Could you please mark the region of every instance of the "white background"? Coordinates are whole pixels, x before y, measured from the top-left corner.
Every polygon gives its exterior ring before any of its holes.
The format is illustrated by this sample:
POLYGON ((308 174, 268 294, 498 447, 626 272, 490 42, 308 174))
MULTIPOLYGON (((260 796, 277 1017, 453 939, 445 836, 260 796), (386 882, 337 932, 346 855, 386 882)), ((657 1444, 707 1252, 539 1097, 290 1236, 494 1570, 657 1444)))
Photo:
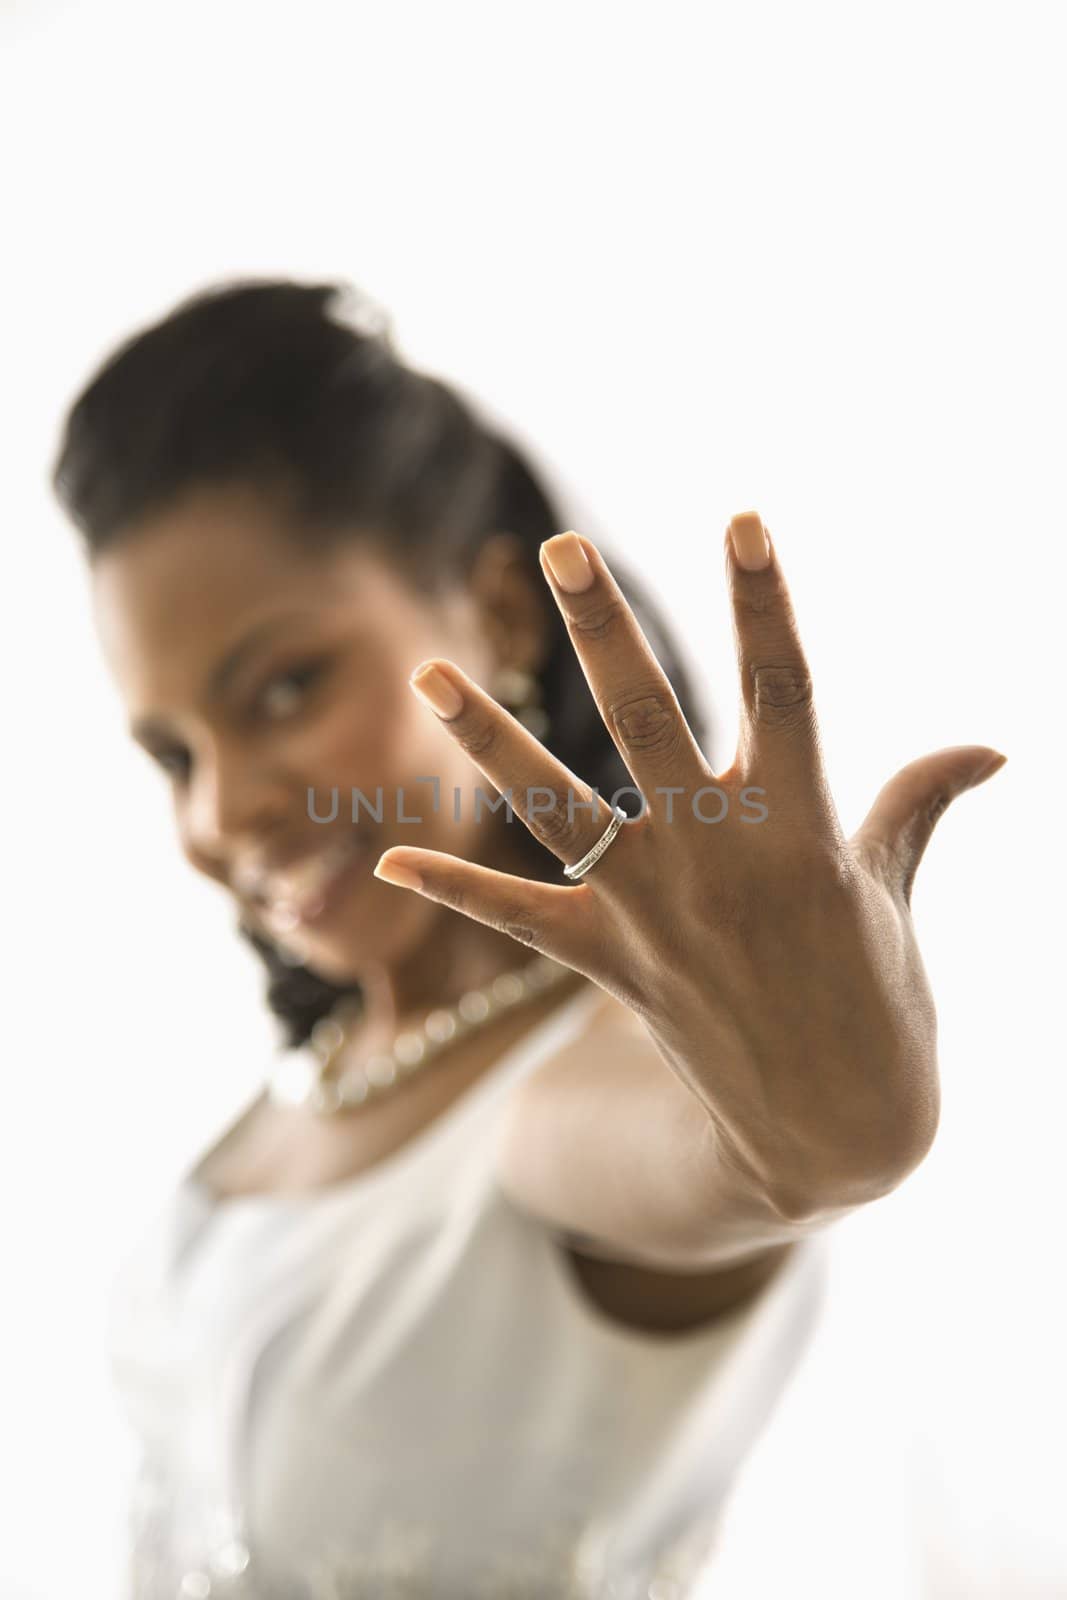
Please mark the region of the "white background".
POLYGON ((895 1372, 920 1398, 959 1526, 986 1547, 1005 1596, 1067 1565, 1055 1528, 1064 1490, 1063 1279, 1062 806, 1065 293, 1063 56, 1056 5, 799 6, 560 4, 126 6, 7 0, 0 8, 3 180, 2 467, 6 949, 0 1195, 5 1303, 0 1366, 0 1591, 5 1599, 116 1591, 124 1481, 133 1450, 109 1387, 103 1336, 108 1276, 146 1214, 256 1084, 273 1037, 253 957, 237 943, 230 906, 179 860, 163 782, 125 739, 120 707, 96 652, 79 552, 46 487, 63 406, 113 342, 210 279, 242 273, 351 278, 389 306, 408 358, 459 382, 530 442, 571 496, 568 520, 642 570, 689 648, 716 714, 715 764, 731 758, 736 692, 720 547, 729 515, 756 506, 774 532, 813 669, 831 784, 849 832, 889 776, 913 757, 951 744, 986 743, 1009 755, 1007 768, 947 811, 920 870, 913 908, 939 1011, 944 1118, 935 1151, 900 1191, 839 1227, 839 1293, 857 1308, 856 1370, 895 1372))

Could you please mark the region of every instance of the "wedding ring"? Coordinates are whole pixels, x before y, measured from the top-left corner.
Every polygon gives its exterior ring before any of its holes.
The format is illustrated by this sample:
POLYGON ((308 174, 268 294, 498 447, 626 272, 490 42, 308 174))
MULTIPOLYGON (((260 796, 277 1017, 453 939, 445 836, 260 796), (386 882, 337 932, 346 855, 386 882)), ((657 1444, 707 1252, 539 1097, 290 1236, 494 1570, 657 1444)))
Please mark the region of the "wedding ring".
POLYGON ((607 850, 623 824, 629 820, 624 809, 617 805, 612 808, 614 816, 605 831, 584 857, 574 864, 563 868, 564 874, 569 880, 576 880, 585 875, 607 850))

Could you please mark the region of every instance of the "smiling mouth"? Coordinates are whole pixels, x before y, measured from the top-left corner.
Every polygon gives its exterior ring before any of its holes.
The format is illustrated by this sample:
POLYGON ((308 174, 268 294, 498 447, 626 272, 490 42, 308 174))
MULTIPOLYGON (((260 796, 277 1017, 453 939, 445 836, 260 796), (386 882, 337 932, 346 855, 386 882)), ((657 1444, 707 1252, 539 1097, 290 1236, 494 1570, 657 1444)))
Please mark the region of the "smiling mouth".
POLYGON ((288 868, 276 872, 244 876, 244 886, 254 908, 266 921, 283 933, 314 918, 325 906, 334 887, 353 865, 369 854, 369 847, 365 839, 359 836, 342 840, 288 868))

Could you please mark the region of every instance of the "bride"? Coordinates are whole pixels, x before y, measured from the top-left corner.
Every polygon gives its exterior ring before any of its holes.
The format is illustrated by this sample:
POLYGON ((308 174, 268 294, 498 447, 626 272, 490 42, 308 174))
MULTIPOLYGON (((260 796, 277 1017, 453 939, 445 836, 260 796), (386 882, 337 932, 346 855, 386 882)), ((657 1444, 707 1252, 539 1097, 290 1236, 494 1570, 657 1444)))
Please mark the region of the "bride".
POLYGON ((284 1032, 260 1093, 202 1153, 132 1255, 114 1290, 115 1373, 144 1455, 131 1517, 130 1594, 141 1600, 180 1596, 684 1596, 713 1565, 725 1498, 817 1322, 821 1235, 830 1223, 900 1184, 930 1150, 939 1117, 934 1011, 909 912, 911 883, 938 816, 1005 760, 988 747, 958 746, 919 758, 887 782, 855 835, 844 837, 824 770, 809 673, 778 550, 756 513, 735 515, 722 537, 742 696, 739 748, 726 772, 709 767, 702 712, 671 635, 631 574, 561 519, 529 460, 450 386, 402 361, 387 325, 335 286, 272 281, 222 285, 198 294, 115 351, 70 410, 55 472, 56 491, 85 541, 98 634, 135 739, 166 776, 184 856, 232 895, 241 933, 265 964, 267 1002, 284 1032))

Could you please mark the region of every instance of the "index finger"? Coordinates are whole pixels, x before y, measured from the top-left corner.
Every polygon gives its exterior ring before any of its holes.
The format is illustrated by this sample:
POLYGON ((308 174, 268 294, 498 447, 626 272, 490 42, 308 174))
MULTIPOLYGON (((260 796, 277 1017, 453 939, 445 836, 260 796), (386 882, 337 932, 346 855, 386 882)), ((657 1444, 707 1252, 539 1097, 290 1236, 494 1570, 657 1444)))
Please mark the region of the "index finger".
POLYGON ((656 787, 680 786, 693 791, 706 781, 710 771, 684 716, 672 686, 625 597, 593 543, 570 530, 542 543, 540 561, 567 627, 573 645, 605 726, 651 812, 656 810, 651 798, 656 787))

